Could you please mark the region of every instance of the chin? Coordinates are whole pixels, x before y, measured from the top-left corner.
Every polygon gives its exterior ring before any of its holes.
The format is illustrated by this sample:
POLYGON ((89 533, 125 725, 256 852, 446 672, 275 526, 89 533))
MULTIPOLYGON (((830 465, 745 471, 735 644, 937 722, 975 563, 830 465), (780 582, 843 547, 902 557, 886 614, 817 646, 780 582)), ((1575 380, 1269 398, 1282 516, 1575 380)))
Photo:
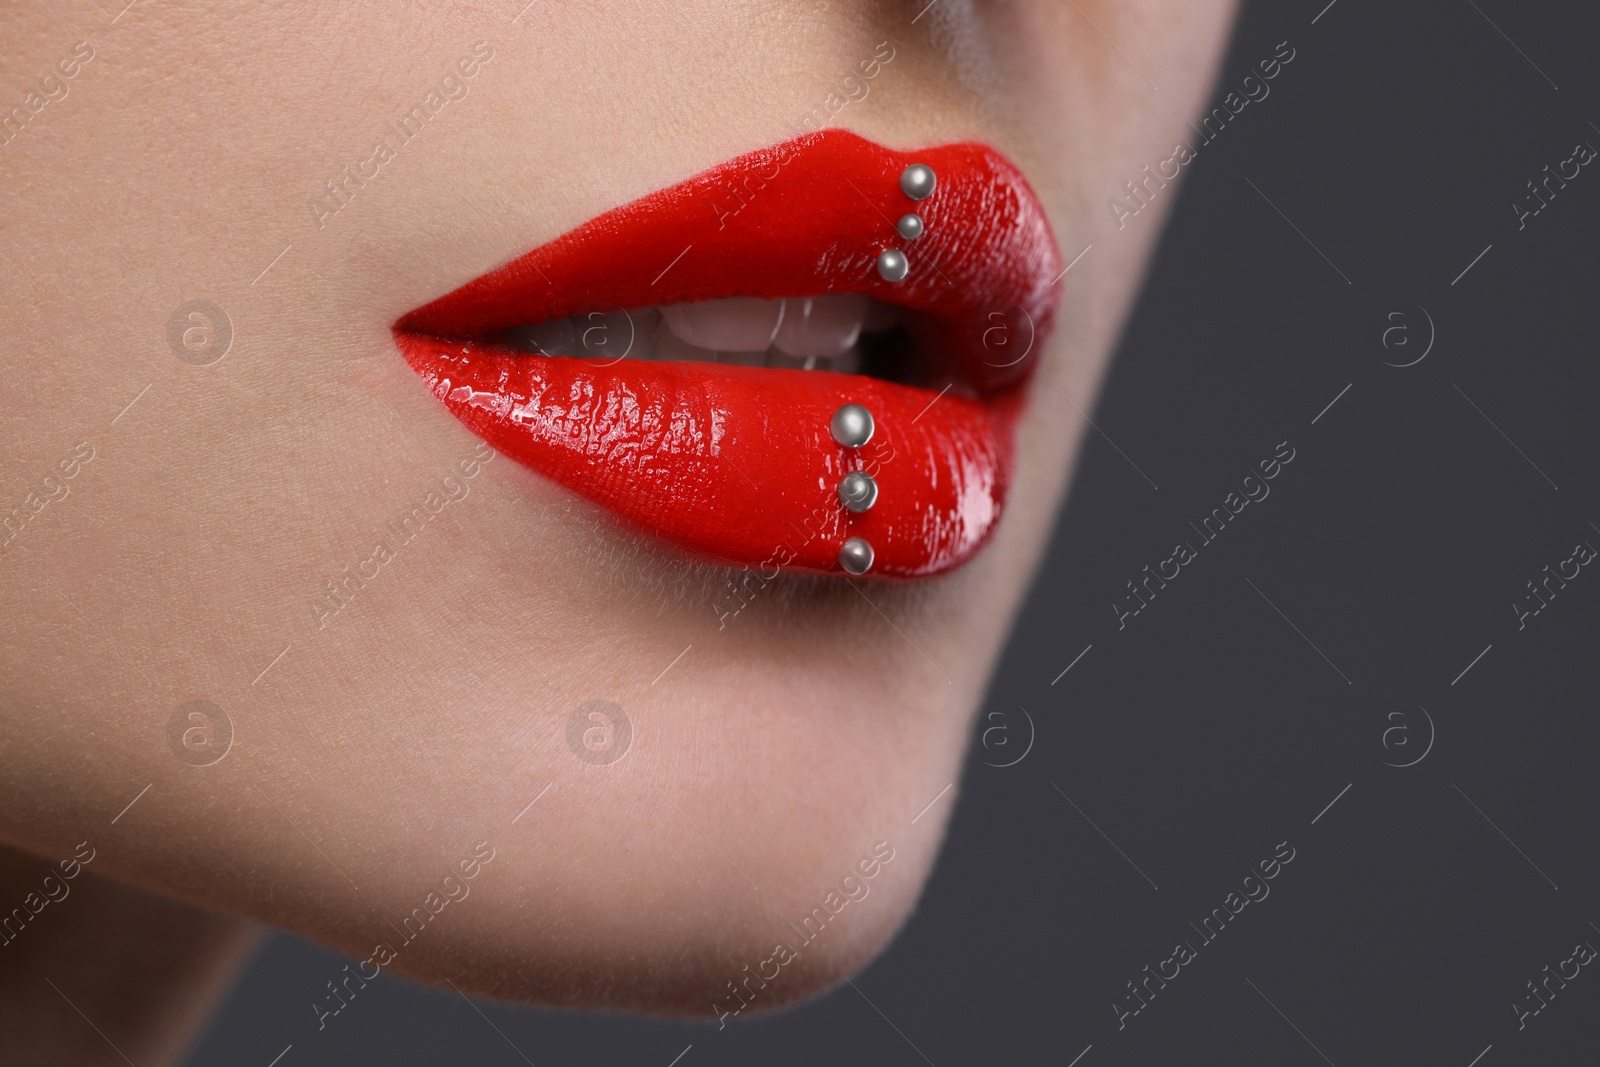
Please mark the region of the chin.
MULTIPOLYGON (((867 965, 890 942, 915 906, 954 804, 974 690, 945 685, 925 666, 878 664, 878 680, 827 642, 849 643, 822 619, 794 626, 773 614, 724 631, 726 643, 707 647, 676 689, 663 677, 651 698, 583 702, 531 721, 513 693, 410 710, 403 720, 490 725, 507 750, 539 752, 531 768, 481 756, 481 735, 435 731, 429 768, 369 783, 369 801, 338 842, 321 839, 330 856, 367 856, 360 866, 344 865, 359 895, 325 869, 315 898, 301 894, 263 917, 338 947, 355 961, 329 978, 346 999, 383 971, 500 1000, 571 1009, 646 1013, 712 1021, 751 1017, 813 997, 867 965), (425 812, 417 809, 429 773, 438 775, 425 812), (908 683, 918 673, 933 675, 933 686, 908 683), (342 894, 350 905, 331 908, 324 901, 342 894)), ((399 738, 378 763, 398 767, 410 746, 399 738)), ((318 990, 318 1012, 341 1009, 334 991, 318 990)))
POLYGON ((497 999, 567 1009, 638 1013, 725 1023, 779 1010, 820 994, 863 968, 887 946, 910 912, 927 872, 927 855, 879 840, 851 849, 824 848, 790 868, 791 884, 811 889, 775 888, 784 871, 770 864, 763 868, 774 884, 756 893, 741 878, 738 886, 718 886, 696 862, 608 892, 591 887, 567 895, 498 906, 470 929, 455 932, 447 942, 398 970, 415 979, 497 999), (819 874, 826 864, 837 871, 830 879, 819 874), (542 923, 529 913, 537 908, 546 914, 542 923), (611 907, 631 908, 618 915, 611 907))

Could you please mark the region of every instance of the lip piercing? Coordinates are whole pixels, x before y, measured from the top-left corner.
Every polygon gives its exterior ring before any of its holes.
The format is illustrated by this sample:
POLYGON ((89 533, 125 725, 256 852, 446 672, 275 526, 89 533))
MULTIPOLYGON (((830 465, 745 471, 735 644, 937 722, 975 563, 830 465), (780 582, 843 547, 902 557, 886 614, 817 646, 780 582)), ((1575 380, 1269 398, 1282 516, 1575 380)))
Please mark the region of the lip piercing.
POLYGON ((830 434, 837 444, 849 448, 859 448, 868 443, 873 435, 875 424, 871 414, 863 405, 848 403, 839 408, 832 417, 830 424, 830 434))
POLYGON ((936 175, 929 166, 918 163, 906 167, 899 180, 900 187, 906 196, 913 200, 924 200, 934 192, 936 184, 936 175))
POLYGON ((837 493, 841 502, 845 508, 854 513, 866 512, 875 504, 878 494, 878 488, 873 478, 864 471, 856 471, 846 475, 839 483, 837 493))
POLYGON ((850 537, 841 547, 838 558, 841 567, 850 574, 858 576, 867 572, 872 566, 874 559, 874 551, 869 542, 859 537, 850 537))
POLYGON ((898 282, 906 277, 908 270, 908 262, 904 254, 898 250, 888 249, 883 251, 878 255, 876 264, 878 273, 885 281, 898 282))
POLYGON ((924 227, 923 220, 916 213, 907 213, 897 221, 896 228, 901 237, 908 241, 917 239, 923 233, 924 227))

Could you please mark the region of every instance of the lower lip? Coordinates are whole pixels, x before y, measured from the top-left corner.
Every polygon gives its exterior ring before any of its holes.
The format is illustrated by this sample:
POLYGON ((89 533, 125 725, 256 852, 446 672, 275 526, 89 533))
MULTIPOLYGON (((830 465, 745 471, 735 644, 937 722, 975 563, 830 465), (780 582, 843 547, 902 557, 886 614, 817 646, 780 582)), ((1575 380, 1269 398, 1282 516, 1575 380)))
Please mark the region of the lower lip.
POLYGON ((401 319, 394 332, 403 355, 447 409, 496 449, 618 515, 623 521, 703 558, 752 568, 842 574, 841 547, 855 537, 872 545, 872 575, 917 578, 947 571, 971 558, 993 532, 1004 504, 1012 459, 1012 432, 1033 360, 983 360, 972 339, 1009 326, 1017 332, 996 355, 1033 347, 1053 316, 1059 255, 1037 202, 1016 168, 982 145, 951 145, 906 155, 840 131, 830 131, 737 160, 608 213, 401 319), (829 291, 860 292, 912 308, 965 352, 949 368, 966 384, 940 392, 858 375, 706 363, 548 358, 463 338, 546 317, 726 296, 807 296, 829 291), (839 445, 829 432, 833 414, 845 404, 861 404, 874 415, 875 435, 859 449, 839 445), (853 471, 866 471, 878 485, 876 503, 859 514, 843 507, 837 487, 853 471), (934 196, 918 204, 896 187, 901 170, 924 161, 940 176, 934 196), (758 189, 731 220, 707 205, 756 173, 784 190, 758 189), (878 278, 872 263, 885 247, 907 248, 913 271, 898 285, 878 278), (926 235, 908 248, 888 220, 913 209, 925 218, 926 235))
POLYGON ((580 359, 496 354, 458 343, 402 333, 397 339, 407 359, 436 395, 462 422, 502 452, 663 539, 713 560, 763 569, 842 573, 839 550, 848 537, 863 537, 874 549, 873 574, 914 577, 944 572, 969 558, 991 533, 1004 501, 1014 419, 1020 402, 1015 392, 985 401, 945 395, 866 377, 821 372, 683 363, 622 362, 601 367, 580 359), (831 438, 833 412, 852 402, 872 411, 877 430, 862 448, 843 448, 831 438), (847 473, 864 469, 878 484, 877 502, 863 514, 846 510, 836 488, 847 473))

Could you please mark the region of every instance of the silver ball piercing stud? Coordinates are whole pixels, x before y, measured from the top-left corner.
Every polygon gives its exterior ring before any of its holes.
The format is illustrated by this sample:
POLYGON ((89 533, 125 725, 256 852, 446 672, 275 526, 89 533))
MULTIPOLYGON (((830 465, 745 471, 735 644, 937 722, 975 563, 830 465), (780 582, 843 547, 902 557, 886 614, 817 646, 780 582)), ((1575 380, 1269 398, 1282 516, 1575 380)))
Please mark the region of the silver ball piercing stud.
POLYGON ((903 171, 899 183, 904 194, 912 200, 924 200, 934 192, 936 185, 936 175, 931 168, 923 164, 912 164, 903 171))
POLYGON ((840 482, 837 489, 838 496, 845 509, 855 513, 867 512, 875 504, 878 494, 878 488, 873 478, 864 471, 856 471, 846 475, 840 482))
POLYGON ((852 537, 845 541, 840 550, 838 560, 842 568, 851 575, 859 576, 867 572, 872 566, 874 559, 874 551, 869 542, 859 537, 852 537))
POLYGON ((837 444, 849 448, 859 448, 869 442, 873 435, 875 426, 871 413, 864 407, 858 404, 850 403, 839 408, 832 417, 830 424, 830 434, 837 444))

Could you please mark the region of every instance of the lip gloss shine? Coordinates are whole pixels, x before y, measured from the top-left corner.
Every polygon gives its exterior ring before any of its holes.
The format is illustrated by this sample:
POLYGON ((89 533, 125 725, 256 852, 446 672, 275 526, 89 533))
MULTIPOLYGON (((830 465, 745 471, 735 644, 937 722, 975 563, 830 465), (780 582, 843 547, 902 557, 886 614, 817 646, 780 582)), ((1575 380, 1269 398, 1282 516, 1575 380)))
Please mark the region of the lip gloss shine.
POLYGON ((1011 429, 1057 305, 1060 255, 1041 206, 1017 169, 991 147, 966 142, 899 153, 842 130, 829 130, 757 151, 612 210, 403 317, 394 328, 400 351, 447 409, 498 450, 682 549, 720 562, 816 572, 914 577, 944 572, 970 558, 992 532, 1003 506, 1012 460, 1011 429), (855 374, 709 363, 553 358, 509 349, 495 337, 510 328, 571 316, 740 296, 773 298, 861 293, 905 311, 920 385, 855 374), (871 438, 858 442, 834 433, 835 416, 853 405, 871 413, 871 438), (727 188, 749 194, 737 216, 726 215, 727 188))

